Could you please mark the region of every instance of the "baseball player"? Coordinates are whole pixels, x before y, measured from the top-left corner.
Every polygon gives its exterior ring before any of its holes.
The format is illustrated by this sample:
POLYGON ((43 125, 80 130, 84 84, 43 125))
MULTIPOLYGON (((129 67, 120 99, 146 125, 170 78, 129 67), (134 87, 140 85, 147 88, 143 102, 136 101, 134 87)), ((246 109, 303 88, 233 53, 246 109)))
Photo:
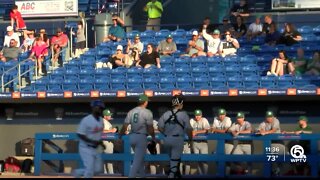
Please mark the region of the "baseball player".
MULTIPOLYGON (((104 133, 116 133, 117 129, 112 127, 112 124, 110 122, 112 119, 112 114, 109 109, 105 109, 103 112, 104 128, 104 133)), ((110 153, 112 154, 114 149, 114 145, 113 142, 109 141, 103 141, 104 145, 106 146, 105 153, 110 153)), ((114 174, 113 168, 113 164, 111 163, 107 163, 107 169, 104 165, 104 172, 108 174, 114 174)))
POLYGON ((181 155, 183 150, 184 136, 186 131, 189 139, 190 148, 193 148, 192 128, 190 122, 188 114, 184 111, 182 111, 184 99, 183 99, 182 95, 175 95, 172 99, 172 109, 164 113, 160 118, 158 122, 159 131, 164 134, 164 147, 166 152, 168 152, 170 159, 170 166, 168 178, 175 178, 180 176, 179 170, 181 158, 181 155))
MULTIPOLYGON (((161 167, 160 166, 160 164, 159 163, 151 162, 149 163, 150 169, 150 174, 156 174, 157 172, 157 168, 161 167)), ((153 125, 154 131, 155 133, 159 133, 158 126, 158 122, 155 120, 153 120, 153 125)), ((160 145, 158 140, 156 143, 156 148, 157 154, 160 154, 160 145)), ((150 152, 147 148, 147 154, 150 154, 150 152)))
POLYGON ((80 138, 79 147, 79 153, 84 165, 84 169, 75 169, 74 176, 78 178, 82 176, 86 178, 92 178, 94 175, 103 171, 103 164, 101 154, 103 152, 103 148, 105 148, 101 139, 104 127, 102 116, 102 111, 105 106, 103 102, 99 100, 96 100, 91 102, 92 113, 83 118, 80 123, 78 127, 77 134, 80 138))
MULTIPOLYGON (((204 117, 202 116, 202 112, 200 109, 196 109, 194 112, 194 118, 190 119, 190 122, 191 126, 193 129, 192 134, 194 138, 197 134, 205 134, 210 130, 210 126, 208 120, 204 117)), ((193 150, 194 154, 208 154, 208 145, 206 140, 203 140, 199 141, 195 141, 193 144, 193 150)), ((198 168, 199 174, 207 174, 208 172, 208 163, 204 162, 202 162, 198 164, 198 168)))
MULTIPOLYGON (((234 123, 232 125, 229 129, 228 132, 230 132, 233 136, 237 136, 240 134, 249 134, 252 132, 252 128, 250 123, 247 121, 245 121, 245 116, 243 112, 238 112, 237 115, 237 121, 234 123)), ((238 155, 243 154, 247 154, 245 155, 251 154, 251 145, 252 143, 253 142, 241 140, 243 141, 238 141, 238 143, 235 148, 233 152, 233 154, 238 155)), ((244 174, 245 172, 245 170, 246 164, 240 163, 235 163, 236 165, 235 174, 244 174)))
POLYGON ((131 124, 131 130, 129 136, 129 140, 132 147, 134 151, 134 158, 129 174, 128 178, 135 178, 138 174, 142 177, 145 177, 144 161, 144 157, 146 153, 147 145, 147 134, 151 135, 152 138, 155 142, 155 137, 153 125, 153 115, 151 111, 146 108, 148 104, 149 98, 145 95, 140 95, 138 101, 138 106, 128 112, 127 116, 121 130, 119 134, 119 139, 121 139, 121 136, 124 135, 127 130, 128 125, 131 124))
MULTIPOLYGON (((191 171, 191 166, 190 162, 183 162, 185 163, 180 163, 180 173, 186 175, 190 175, 191 171)), ((190 144, 188 142, 184 142, 183 149, 182 153, 185 154, 191 154, 190 144)))

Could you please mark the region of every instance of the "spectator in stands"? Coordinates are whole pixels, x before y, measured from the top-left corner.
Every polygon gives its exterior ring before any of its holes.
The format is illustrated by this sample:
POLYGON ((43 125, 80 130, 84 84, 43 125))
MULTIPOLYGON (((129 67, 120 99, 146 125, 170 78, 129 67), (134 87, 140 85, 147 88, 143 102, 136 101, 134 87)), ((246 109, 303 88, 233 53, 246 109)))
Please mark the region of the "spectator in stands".
POLYGON ((35 40, 34 30, 30 31, 24 31, 24 36, 23 47, 24 45, 23 50, 25 52, 31 50, 34 42, 35 40))
POLYGON ((20 47, 20 40, 18 34, 13 31, 13 27, 12 26, 8 26, 7 29, 7 35, 5 35, 4 42, 3 46, 6 47, 10 47, 11 38, 12 40, 13 38, 16 42, 16 46, 19 47, 20 47))
POLYGON ((109 59, 109 62, 107 64, 108 67, 112 69, 114 69, 118 67, 127 67, 127 68, 131 66, 133 64, 129 64, 128 59, 129 61, 129 59, 128 55, 123 53, 123 47, 122 45, 118 45, 116 50, 116 54, 112 55, 109 59))
POLYGON ((26 30, 27 28, 23 19, 20 12, 18 11, 18 7, 17 5, 13 5, 13 6, 10 13, 11 25, 13 27, 14 27, 14 23, 16 23, 16 28, 15 30, 17 31, 26 30))
POLYGON ((76 34, 77 40, 76 44, 75 57, 79 57, 82 53, 83 55, 86 45, 86 38, 84 32, 84 28, 82 22, 83 21, 79 21, 77 25, 78 27, 77 33, 76 34))
POLYGON ((173 54, 177 51, 177 47, 175 41, 174 43, 173 39, 171 35, 168 35, 166 39, 166 40, 161 41, 158 46, 157 49, 157 50, 160 55, 160 57, 167 56, 173 56, 173 54))
POLYGON ((239 16, 243 17, 245 22, 246 18, 250 16, 249 8, 246 0, 240 0, 240 4, 235 4, 232 8, 230 13, 231 15, 231 21, 234 22, 235 22, 236 18, 239 16))
MULTIPOLYGON (((206 133, 210 130, 210 126, 208 121, 207 118, 203 117, 202 111, 200 109, 196 109, 194 112, 194 118, 190 119, 190 124, 193 129, 192 134, 194 137, 198 135, 199 134, 208 134, 206 133)), ((208 154, 208 144, 206 140, 201 140, 203 141, 195 141, 193 144, 193 150, 194 154, 208 154)), ((204 162, 199 162, 198 165, 199 174, 206 175, 208 172, 208 163, 204 162)))
POLYGON ((219 46, 219 54, 223 57, 224 57, 228 55, 236 55, 237 50, 240 46, 238 41, 236 39, 231 36, 231 32, 230 31, 226 31, 224 35, 225 36, 224 40, 222 40, 219 46))
POLYGON ((48 56, 48 51, 46 43, 43 41, 42 41, 41 37, 37 37, 35 40, 34 46, 32 47, 32 51, 29 57, 37 62, 38 71, 38 75, 44 75, 42 67, 42 63, 43 63, 45 57, 48 56))
POLYGON ((199 31, 198 31, 201 38, 202 34, 203 26, 206 25, 207 27, 207 32, 209 33, 213 32, 214 28, 215 29, 217 28, 212 24, 211 23, 210 17, 205 17, 205 19, 204 19, 202 24, 199 28, 199 31))
POLYGON ((223 20, 222 25, 219 26, 219 28, 220 32, 225 33, 223 32, 229 31, 233 33, 234 29, 232 24, 230 22, 228 17, 224 17, 223 20))
MULTIPOLYGON (((60 28, 59 27, 56 31, 56 35, 52 37, 51 41, 51 45, 53 49, 54 56, 53 59, 52 66, 57 66, 58 62, 58 58, 60 57, 60 53, 62 50, 62 49, 67 47, 68 41, 69 40, 67 35, 63 33, 62 29, 60 28)), ((62 66, 62 64, 59 65, 62 66)))
POLYGON ((272 60, 271 69, 271 70, 267 72, 267 75, 271 75, 280 76, 284 75, 287 71, 287 65, 289 61, 289 59, 284 50, 280 50, 282 51, 279 51, 279 57, 272 60))
POLYGON ((272 17, 273 16, 269 14, 264 17, 264 22, 262 32, 265 34, 269 33, 271 25, 272 27, 273 25, 274 31, 277 31, 276 23, 273 21, 272 17))
POLYGON ((220 38, 220 31, 217 29, 214 30, 212 35, 209 35, 206 30, 207 27, 208 26, 204 25, 202 33, 204 38, 206 39, 208 43, 207 47, 208 53, 207 51, 207 56, 210 57, 217 55, 219 55, 219 46, 221 41, 220 38))
POLYGON ((50 42, 45 29, 40 29, 40 30, 39 34, 43 42, 45 42, 48 48, 50 46, 50 42))
POLYGON ((123 20, 119 17, 117 15, 113 15, 112 18, 113 25, 109 28, 109 30, 108 34, 104 39, 103 41, 106 42, 111 41, 116 42, 120 41, 125 38, 125 32, 123 27, 125 24, 123 20))
POLYGON ((284 31, 281 36, 278 42, 278 44, 284 44, 288 46, 290 46, 297 43, 302 40, 301 34, 295 29, 294 25, 290 23, 286 23, 285 26, 284 31))
POLYGON ((258 36, 261 35, 263 26, 261 23, 260 18, 262 17, 259 15, 257 15, 255 19, 255 22, 254 22, 250 24, 246 35, 248 40, 251 41, 249 40, 253 39, 258 36))
MULTIPOLYGON (((252 132, 252 128, 251 124, 247 121, 245 120, 245 116, 243 112, 238 112, 236 117, 237 119, 238 120, 234 123, 232 125, 229 129, 228 132, 232 134, 232 136, 237 136, 240 134, 249 134, 252 132)), ((249 155, 251 154, 251 146, 252 142, 251 141, 247 141, 243 140, 242 141, 238 141, 238 143, 234 149, 233 153, 234 155, 238 155, 242 154, 249 155)), ((246 164, 242 163, 235 163, 235 168, 232 168, 231 173, 232 174, 245 174, 245 170, 247 169, 246 164)))
POLYGON ((297 51, 297 57, 289 61, 288 66, 289 73, 295 75, 301 75, 305 73, 307 66, 307 62, 309 61, 305 58, 304 51, 302 48, 298 48, 297 51))
POLYGON ((127 53, 129 57, 129 61, 132 61, 134 65, 140 58, 140 56, 143 51, 144 46, 142 42, 141 43, 140 38, 138 34, 134 37, 134 39, 133 44, 129 38, 128 41, 126 49, 126 53, 127 53))
POLYGON ((233 31, 234 35, 232 35, 236 38, 239 38, 245 35, 247 31, 247 29, 246 25, 245 25, 242 17, 241 16, 237 16, 236 21, 237 22, 233 25, 234 29, 234 33, 233 31))
POLYGON ((146 52, 143 53, 140 58, 140 61, 137 62, 137 65, 145 68, 149 68, 150 66, 155 65, 159 68, 161 68, 160 62, 160 58, 158 53, 155 48, 152 44, 149 44, 148 43, 146 52))
POLYGON ((309 64, 308 62, 307 68, 307 70, 306 74, 311 75, 316 75, 316 76, 320 75, 320 53, 319 51, 315 51, 317 52, 314 52, 312 60, 309 64))
MULTIPOLYGON (((268 111, 266 112, 265 121, 261 122, 256 133, 257 134, 264 136, 264 135, 273 134, 279 134, 281 133, 280 122, 274 115, 272 111, 268 111)), ((275 140, 271 141, 271 148, 274 149, 278 149, 279 151, 277 153, 282 155, 287 153, 286 152, 284 142, 280 140, 275 140)), ((280 171, 280 164, 277 163, 273 168, 273 174, 275 175, 279 175, 280 171)))
POLYGON ((276 27, 275 24, 271 24, 269 29, 267 33, 266 34, 265 38, 265 42, 267 45, 274 46, 276 45, 280 37, 280 33, 277 29, 276 31, 276 27))
POLYGON ((20 48, 16 46, 17 42, 16 43, 15 39, 11 39, 10 41, 10 45, 9 47, 5 46, 0 53, 0 58, 3 62, 7 62, 13 60, 18 60, 18 57, 21 52, 22 52, 20 48))
POLYGON ((163 11, 163 7, 161 2, 157 0, 150 0, 152 1, 148 2, 144 8, 144 12, 145 10, 148 14, 148 20, 146 30, 151 30, 158 31, 160 30, 161 18, 163 11))
POLYGON ((202 56, 206 56, 206 53, 204 51, 204 41, 200 39, 199 40, 199 36, 198 31, 193 31, 192 35, 192 39, 188 42, 188 48, 186 49, 186 53, 188 54, 184 54, 181 56, 189 56, 193 58, 193 57, 202 56))

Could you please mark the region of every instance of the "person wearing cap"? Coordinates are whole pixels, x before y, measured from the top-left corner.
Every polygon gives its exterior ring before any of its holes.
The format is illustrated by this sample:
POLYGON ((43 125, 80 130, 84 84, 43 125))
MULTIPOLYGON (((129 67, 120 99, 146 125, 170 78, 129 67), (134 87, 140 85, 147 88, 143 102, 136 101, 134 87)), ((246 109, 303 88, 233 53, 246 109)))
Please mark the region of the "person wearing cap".
POLYGON ((17 43, 16 42, 16 47, 20 47, 20 39, 17 33, 15 33, 12 26, 7 26, 6 31, 7 29, 7 34, 5 36, 4 40, 3 47, 10 47, 10 43, 11 39, 14 39, 17 43))
MULTIPOLYGON (((218 110, 218 116, 214 117, 214 118, 211 130, 212 133, 217 133, 222 134, 227 133, 228 129, 231 127, 232 123, 231 118, 226 115, 226 110, 222 108, 218 110)), ((225 144, 225 154, 231 154, 231 150, 232 151, 234 146, 232 141, 226 141, 225 144)))
POLYGON ((311 134, 312 132, 312 127, 308 125, 308 118, 305 116, 300 116, 298 119, 298 127, 293 131, 284 131, 281 133, 286 134, 297 134, 295 135, 304 134, 311 134))
POLYGON ((239 41, 238 43, 237 39, 233 38, 231 33, 230 31, 226 31, 224 34, 224 38, 221 42, 219 46, 219 54, 223 57, 230 55, 236 55, 237 50, 240 46, 239 41))
MULTIPOLYGON (((199 134, 207 134, 210 129, 210 125, 208 121, 205 117, 204 118, 202 112, 200 109, 196 109, 194 112, 194 118, 191 118, 190 121, 191 126, 193 129, 192 133, 193 137, 197 136, 199 134)), ((194 154, 208 154, 208 147, 207 140, 203 140, 199 141, 195 141, 193 144, 193 150, 194 154)), ((203 174, 204 175, 208 173, 208 163, 204 162, 199 162, 198 164, 199 174, 203 174)))
POLYGON ((135 66, 137 62, 140 58, 141 53, 142 53, 144 48, 144 44, 141 42, 139 34, 136 34, 132 43, 130 39, 128 39, 128 41, 126 49, 126 53, 128 54, 129 58, 129 63, 133 65, 131 66, 135 66))
POLYGON ((169 34, 166 39, 161 41, 158 46, 157 49, 158 53, 159 51, 160 57, 170 56, 174 56, 172 55, 177 51, 177 47, 175 41, 174 43, 173 38, 171 34, 169 34))
POLYGON ((13 5, 12 10, 11 8, 10 14, 11 26, 14 27, 14 23, 16 23, 16 31, 21 30, 26 30, 26 26, 24 21, 22 17, 20 12, 18 11, 18 7, 17 5, 13 5))
POLYGON ((219 46, 221 41, 220 38, 220 31, 217 29, 215 29, 211 35, 207 33, 207 25, 204 25, 203 28, 202 32, 203 36, 207 41, 207 56, 210 57, 214 56, 219 55, 219 46))
POLYGON ((79 138, 79 153, 84 166, 84 169, 77 169, 72 173, 76 178, 80 178, 82 175, 86 178, 92 178, 95 174, 103 172, 103 162, 101 156, 101 154, 105 148, 102 140, 102 136, 104 128, 104 122, 102 117, 103 113, 102 112, 105 107, 104 103, 100 100, 95 100, 91 102, 91 113, 82 119, 77 129, 77 134, 79 138))
POLYGON ((145 175, 145 169, 144 158, 146 153, 147 145, 147 135, 151 135, 152 140, 155 141, 155 135, 153 125, 153 113, 147 108, 149 100, 148 96, 144 95, 139 95, 138 102, 138 106, 129 111, 126 117, 123 125, 119 134, 119 140, 124 135, 127 130, 128 126, 131 125, 131 130, 129 135, 129 139, 131 147, 133 148, 134 154, 132 166, 131 166, 128 178, 134 178, 138 176, 144 179, 145 175))
POLYGON ((246 35, 247 29, 246 25, 244 23, 243 17, 239 16, 237 16, 236 19, 236 23, 233 24, 234 30, 233 35, 235 38, 239 38, 246 35))
POLYGON ((125 38, 125 34, 126 35, 123 27, 125 24, 123 20, 121 18, 114 14, 112 17, 112 18, 113 25, 109 27, 108 35, 106 37, 105 36, 103 41, 106 42, 110 41, 117 42, 118 42, 125 38))
MULTIPOLYGON (((60 56, 60 52, 65 48, 67 47, 69 39, 67 35, 63 33, 62 29, 61 28, 57 28, 56 33, 51 39, 51 46, 53 49, 54 56, 53 59, 52 65, 53 67, 57 67, 59 62, 58 63, 58 59, 62 56, 60 56)), ((60 62, 60 66, 62 66, 62 62, 60 62)), ((61 53, 65 53, 67 51, 65 51, 61 53)), ((62 61, 64 61, 63 59, 62 61)))
POLYGON ((149 0, 151 1, 147 3, 143 10, 147 12, 148 14, 148 19, 147 23, 146 30, 151 30, 158 31, 160 30, 161 18, 163 11, 163 7, 161 2, 157 0, 149 0))
POLYGON ((142 53, 140 57, 140 60, 137 61, 136 66, 140 66, 144 68, 149 68, 149 67, 154 65, 155 66, 158 68, 161 68, 160 61, 159 53, 157 52, 155 47, 154 46, 154 45, 149 43, 148 45, 147 43, 147 48, 146 52, 142 53))
POLYGON ((230 22, 228 17, 224 17, 222 23, 219 27, 220 28, 218 28, 221 33, 223 33, 227 31, 233 32, 234 30, 233 26, 230 22))
POLYGON ((24 34, 23 49, 24 52, 26 52, 32 49, 33 44, 35 40, 35 34, 34 30, 29 30, 31 31, 25 31, 24 34))
POLYGON ((206 53, 204 51, 204 41, 200 39, 199 40, 199 35, 198 31, 193 31, 192 34, 192 39, 188 42, 188 46, 186 50, 186 52, 187 54, 180 55, 183 56, 189 56, 193 58, 199 56, 206 56, 206 53))
POLYGON ((247 38, 249 41, 262 34, 262 30, 263 26, 260 19, 261 19, 261 16, 259 15, 257 15, 255 19, 255 22, 251 23, 248 28, 247 35, 246 33, 247 38))
MULTIPOLYGON (((236 137, 237 136, 241 134, 251 134, 252 130, 252 126, 251 123, 245 120, 245 114, 242 112, 238 112, 236 116, 236 122, 232 124, 228 131, 231 135, 236 137)), ((242 141, 238 141, 238 143, 235 147, 232 154, 237 155, 246 154, 244 155, 249 155, 251 154, 252 146, 251 147, 252 142, 250 141, 244 140, 240 140, 242 141)), ((245 163, 234 163, 235 167, 231 168, 231 174, 243 174, 245 173, 245 169, 247 169, 247 164, 245 163)))
POLYGON ((122 45, 118 45, 116 49, 116 53, 114 54, 110 57, 108 63, 107 61, 107 65, 110 69, 114 69, 118 67, 129 67, 132 65, 128 63, 128 59, 129 59, 128 55, 123 53, 123 47, 122 45))
MULTIPOLYGON (((110 133, 115 133, 117 132, 117 128, 112 127, 112 124, 109 122, 113 119, 112 116, 113 113, 108 109, 106 109, 103 111, 104 129, 103 133, 107 134, 110 133)), ((106 148, 104 152, 107 153, 112 154, 114 149, 114 143, 108 140, 109 141, 103 141, 104 144, 106 148)), ((109 163, 111 162, 107 163, 106 162, 106 166, 104 166, 104 172, 107 174, 114 174, 113 167, 113 163, 109 163)))
POLYGON ((181 177, 180 170, 181 155, 183 150, 185 133, 187 134, 188 138, 188 143, 191 149, 193 149, 193 143, 192 130, 193 130, 191 126, 189 117, 186 111, 183 110, 184 101, 184 97, 180 94, 173 96, 171 101, 172 105, 172 109, 165 112, 160 118, 158 122, 158 126, 159 130, 164 136, 164 148, 165 152, 169 154, 170 161, 168 171, 168 178, 176 178, 181 177))

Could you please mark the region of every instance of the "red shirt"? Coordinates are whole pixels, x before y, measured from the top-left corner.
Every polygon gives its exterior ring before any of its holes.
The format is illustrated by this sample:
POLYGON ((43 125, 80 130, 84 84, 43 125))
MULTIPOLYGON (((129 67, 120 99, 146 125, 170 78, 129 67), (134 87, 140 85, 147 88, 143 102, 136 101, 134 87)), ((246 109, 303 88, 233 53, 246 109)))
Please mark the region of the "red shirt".
POLYGON ((58 44, 60 47, 63 46, 67 45, 68 41, 68 36, 64 34, 59 35, 61 36, 53 36, 51 40, 51 44, 58 44))
POLYGON ((47 48, 47 47, 46 43, 42 43, 39 45, 40 44, 35 44, 32 49, 32 52, 35 53, 36 58, 37 57, 41 57, 39 56, 44 55, 48 53, 47 48))
POLYGON ((18 11, 17 10, 15 14, 12 10, 10 13, 10 18, 13 18, 16 22, 18 29, 22 29, 26 27, 26 26, 20 12, 18 11))

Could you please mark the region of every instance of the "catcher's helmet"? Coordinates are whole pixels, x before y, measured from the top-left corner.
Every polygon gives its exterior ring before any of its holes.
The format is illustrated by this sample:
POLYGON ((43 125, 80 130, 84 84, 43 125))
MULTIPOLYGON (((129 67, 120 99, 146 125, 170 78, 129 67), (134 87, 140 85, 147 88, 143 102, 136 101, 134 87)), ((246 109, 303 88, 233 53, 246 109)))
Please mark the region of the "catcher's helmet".
POLYGON ((172 101, 172 106, 182 105, 184 101, 184 99, 183 95, 180 94, 178 95, 173 96, 172 101))

